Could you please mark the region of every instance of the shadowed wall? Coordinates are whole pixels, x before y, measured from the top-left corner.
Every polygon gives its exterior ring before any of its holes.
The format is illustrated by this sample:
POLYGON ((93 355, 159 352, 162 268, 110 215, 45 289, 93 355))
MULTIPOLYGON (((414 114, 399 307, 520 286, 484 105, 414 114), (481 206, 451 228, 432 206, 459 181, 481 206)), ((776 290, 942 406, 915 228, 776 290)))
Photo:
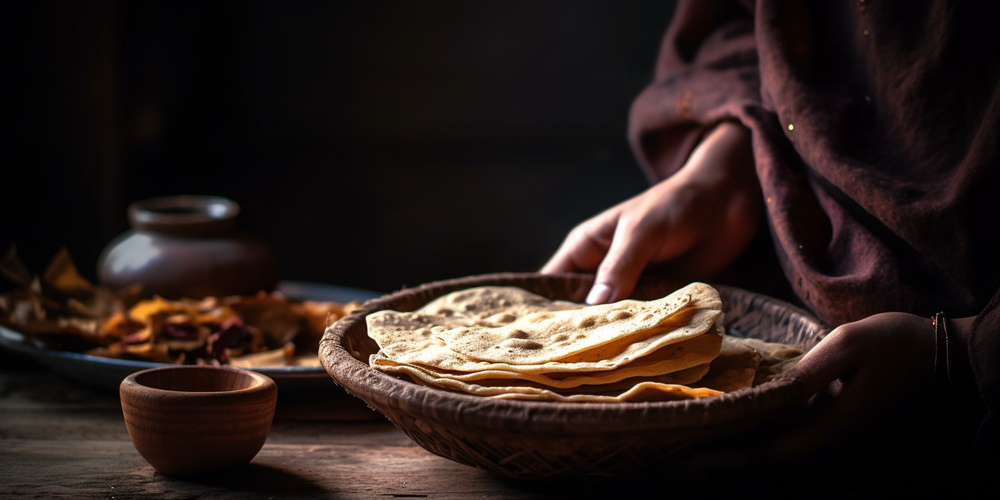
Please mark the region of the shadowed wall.
POLYGON ((401 1, 357 2, 28 2, 7 8, 16 99, 10 99, 12 125, 0 178, 0 246, 15 245, 33 270, 40 271, 60 247, 66 245, 84 274, 91 279, 101 247, 126 228, 125 207, 144 197, 187 193, 225 195, 242 204, 241 226, 267 241, 277 253, 281 278, 356 286, 385 292, 433 280, 488 272, 537 270, 573 225, 646 187, 625 140, 628 106, 650 78, 658 45, 673 10, 673 1, 401 1))

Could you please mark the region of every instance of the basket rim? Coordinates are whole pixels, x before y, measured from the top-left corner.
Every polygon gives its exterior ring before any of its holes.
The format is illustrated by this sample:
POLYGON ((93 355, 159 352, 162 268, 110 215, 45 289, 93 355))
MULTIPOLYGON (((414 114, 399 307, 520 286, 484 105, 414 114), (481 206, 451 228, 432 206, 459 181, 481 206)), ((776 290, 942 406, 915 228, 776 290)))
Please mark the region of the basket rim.
MULTIPOLYGON (((365 302, 361 307, 332 325, 326 330, 319 346, 321 364, 337 384, 386 416, 399 413, 447 423, 494 429, 511 428, 531 432, 557 432, 572 429, 573 433, 590 431, 611 432, 631 432, 668 428, 699 427, 709 424, 722 424, 779 408, 799 404, 804 401, 802 382, 798 378, 779 377, 753 388, 747 388, 713 397, 676 401, 606 403, 509 400, 489 398, 428 387, 395 377, 372 368, 349 353, 343 344, 344 336, 357 322, 364 322, 367 315, 392 306, 404 298, 423 293, 439 296, 452 290, 488 284, 508 284, 523 280, 547 279, 577 282, 589 288, 593 275, 578 273, 547 274, 533 273, 492 273, 431 282, 412 288, 405 288, 365 302)), ((765 303, 777 306, 825 330, 821 322, 809 312, 780 300, 727 285, 712 284, 723 295, 741 294, 755 296, 765 303)))

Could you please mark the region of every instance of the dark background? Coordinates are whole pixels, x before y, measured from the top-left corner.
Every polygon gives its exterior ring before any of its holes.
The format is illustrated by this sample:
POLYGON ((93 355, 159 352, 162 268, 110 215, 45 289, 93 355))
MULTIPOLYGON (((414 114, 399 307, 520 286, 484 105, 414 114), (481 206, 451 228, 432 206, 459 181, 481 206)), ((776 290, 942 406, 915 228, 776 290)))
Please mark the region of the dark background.
POLYGON ((574 224, 646 187, 626 140, 628 106, 650 79, 660 41, 675 2, 647 0, 499 1, 365 1, 359 2, 21 2, 4 6, 9 42, 6 79, 13 87, 6 100, 9 133, 0 176, 0 252, 14 244, 32 271, 41 272, 60 247, 66 246, 86 278, 94 279, 100 249, 128 228, 126 206, 137 199, 170 194, 209 194, 229 197, 241 204, 240 226, 268 242, 278 256, 280 278, 351 286, 386 292, 435 280, 489 272, 538 270, 574 224))

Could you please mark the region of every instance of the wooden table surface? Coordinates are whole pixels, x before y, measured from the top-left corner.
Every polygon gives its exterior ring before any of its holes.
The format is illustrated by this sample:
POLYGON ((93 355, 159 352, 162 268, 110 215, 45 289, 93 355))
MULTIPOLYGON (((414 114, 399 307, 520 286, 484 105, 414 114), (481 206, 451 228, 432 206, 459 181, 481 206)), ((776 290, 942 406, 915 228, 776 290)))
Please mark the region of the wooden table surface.
POLYGON ((384 418, 331 382, 329 396, 280 401, 267 442, 249 465, 233 473, 199 480, 175 479, 158 473, 137 453, 127 434, 118 394, 88 386, 0 349, 0 498, 149 498, 311 498, 352 499, 419 498, 442 499, 535 499, 604 496, 634 489, 627 483, 614 482, 582 488, 577 485, 534 484, 515 481, 431 454, 416 444, 384 418))
POLYGON ((99 498, 120 499, 152 496, 162 498, 411 498, 460 499, 553 498, 545 488, 527 488, 492 474, 433 455, 418 446, 384 418, 331 383, 331 395, 307 400, 280 401, 268 440, 249 466, 231 474, 196 481, 175 479, 156 472, 135 450, 128 436, 117 394, 88 387, 37 365, 0 353, 0 498, 99 498))
POLYGON ((684 458, 689 470, 674 469, 595 483, 533 483, 513 480, 439 457, 418 446, 384 418, 331 382, 328 395, 280 401, 267 443, 249 465, 234 472, 197 480, 174 479, 156 472, 134 449, 127 433, 117 393, 89 387, 0 348, 0 498, 178 498, 249 499, 294 498, 357 499, 413 498, 450 499, 646 498, 655 490, 657 498, 799 498, 803 495, 826 498, 874 498, 901 491, 899 480, 878 482, 881 472, 874 468, 870 479, 858 479, 854 474, 805 464, 797 471, 779 470, 744 455, 744 462, 727 462, 726 455, 702 454, 684 458))

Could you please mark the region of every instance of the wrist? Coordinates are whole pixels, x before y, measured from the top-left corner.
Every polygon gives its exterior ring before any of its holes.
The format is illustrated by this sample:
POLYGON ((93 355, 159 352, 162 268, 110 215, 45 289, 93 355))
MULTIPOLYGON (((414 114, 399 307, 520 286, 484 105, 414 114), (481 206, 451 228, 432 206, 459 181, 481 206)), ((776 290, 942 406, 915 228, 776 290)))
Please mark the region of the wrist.
POLYGON ((690 184, 698 184, 715 189, 744 187, 751 184, 756 187, 758 183, 755 170, 750 130, 737 121, 724 121, 719 123, 709 131, 695 148, 678 173, 690 184))
POLYGON ((946 328, 947 336, 947 358, 939 357, 937 364, 938 376, 936 380, 944 380, 940 377, 941 363, 945 362, 944 369, 950 369, 950 380, 947 381, 949 394, 955 401, 963 406, 968 410, 979 407, 983 403, 970 362, 968 350, 970 337, 975 317, 968 317, 964 318, 947 318, 942 325, 946 328))
POLYGON ((968 389, 976 390, 968 353, 969 341, 975 317, 947 319, 947 324, 951 345, 949 353, 952 372, 953 384, 959 392, 968 392, 968 389))

